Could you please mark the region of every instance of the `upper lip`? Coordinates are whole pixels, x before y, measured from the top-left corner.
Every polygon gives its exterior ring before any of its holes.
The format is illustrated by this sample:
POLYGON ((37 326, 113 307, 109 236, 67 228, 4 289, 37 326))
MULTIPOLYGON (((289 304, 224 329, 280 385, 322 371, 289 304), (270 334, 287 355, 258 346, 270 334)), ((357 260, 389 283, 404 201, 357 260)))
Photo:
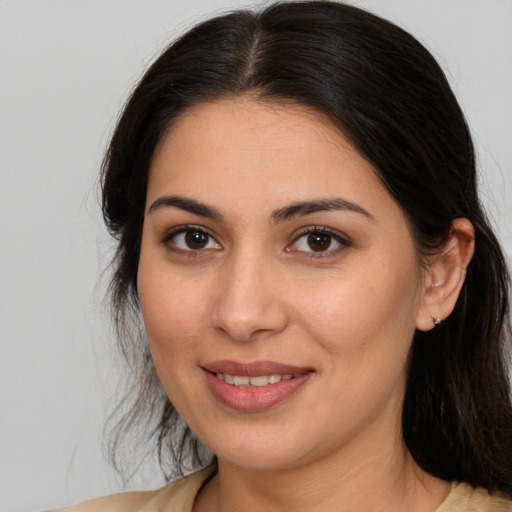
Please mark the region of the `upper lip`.
POLYGON ((311 367, 302 367, 265 360, 249 362, 240 362, 229 360, 221 360, 202 365, 202 368, 212 373, 226 373, 230 375, 254 377, 264 375, 290 375, 303 374, 313 370, 311 367))

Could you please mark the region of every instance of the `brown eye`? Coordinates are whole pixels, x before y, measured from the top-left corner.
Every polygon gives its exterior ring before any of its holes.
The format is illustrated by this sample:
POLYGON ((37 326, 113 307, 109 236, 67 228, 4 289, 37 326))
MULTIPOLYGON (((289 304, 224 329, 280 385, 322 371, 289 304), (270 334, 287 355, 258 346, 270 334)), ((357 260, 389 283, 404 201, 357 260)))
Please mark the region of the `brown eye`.
POLYGON ((328 250, 330 248, 332 241, 331 235, 324 233, 310 233, 307 238, 307 243, 311 250, 315 252, 319 252, 328 250))
POLYGON ((297 237, 291 245, 287 247, 286 252, 293 252, 304 253, 310 256, 335 256, 342 250, 350 247, 351 244, 347 237, 337 231, 335 233, 331 228, 325 227, 316 227, 305 232, 301 235, 297 237))
POLYGON ((221 246, 216 241, 213 236, 207 232, 200 229, 188 228, 184 228, 166 235, 162 241, 170 250, 176 249, 187 252, 197 252, 213 250, 220 250, 221 246))
POLYGON ((189 231, 185 233, 185 242, 188 248, 196 250, 205 248, 207 246, 209 239, 209 235, 203 232, 197 231, 189 231))

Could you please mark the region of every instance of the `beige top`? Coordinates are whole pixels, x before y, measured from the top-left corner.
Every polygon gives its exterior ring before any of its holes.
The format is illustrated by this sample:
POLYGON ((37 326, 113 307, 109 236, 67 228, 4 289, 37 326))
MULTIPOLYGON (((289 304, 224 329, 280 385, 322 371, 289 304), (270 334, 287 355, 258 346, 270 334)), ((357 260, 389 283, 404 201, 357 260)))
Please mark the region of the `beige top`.
MULTIPOLYGON (((212 471, 211 466, 170 484, 157 491, 128 492, 95 499, 70 507, 52 512, 191 512, 197 493, 212 471)), ((472 487, 467 484, 454 482, 446 499, 435 512, 512 512, 512 501, 501 497, 489 495, 485 489, 472 487)))

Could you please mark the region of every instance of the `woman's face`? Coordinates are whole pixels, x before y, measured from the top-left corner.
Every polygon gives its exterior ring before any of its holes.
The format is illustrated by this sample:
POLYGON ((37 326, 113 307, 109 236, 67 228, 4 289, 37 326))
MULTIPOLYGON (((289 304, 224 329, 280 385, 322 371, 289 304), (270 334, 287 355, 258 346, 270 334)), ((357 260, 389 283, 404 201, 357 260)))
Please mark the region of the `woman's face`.
POLYGON ((163 387, 185 421, 222 462, 259 469, 294 467, 323 457, 378 452, 387 442, 401 442, 400 422, 409 351, 418 316, 424 308, 424 275, 401 209, 384 188, 372 168, 325 118, 299 107, 270 105, 242 98, 196 105, 185 113, 158 146, 151 165, 138 278, 138 291, 152 356, 163 387))

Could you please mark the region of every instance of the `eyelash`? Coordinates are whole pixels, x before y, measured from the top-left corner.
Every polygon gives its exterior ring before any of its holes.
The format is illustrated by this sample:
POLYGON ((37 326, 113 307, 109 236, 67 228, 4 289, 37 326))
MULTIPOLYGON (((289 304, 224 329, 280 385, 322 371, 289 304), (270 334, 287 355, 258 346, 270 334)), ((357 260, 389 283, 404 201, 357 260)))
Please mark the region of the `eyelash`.
POLYGON ((344 235, 337 231, 325 226, 315 226, 312 228, 310 227, 302 229, 290 245, 295 245, 302 237, 313 235, 326 235, 341 245, 334 249, 328 249, 324 251, 300 251, 287 248, 287 252, 301 252, 303 256, 310 258, 323 258, 337 255, 348 248, 352 245, 350 241, 346 235, 344 235))
MULTIPOLYGON (((348 238, 337 231, 324 226, 315 226, 302 229, 294 239, 291 244, 286 247, 285 251, 289 253, 299 253, 303 256, 309 258, 323 258, 337 255, 340 252, 350 247, 351 243, 348 238), (339 244, 338 248, 322 251, 309 251, 292 249, 291 246, 296 245, 303 237, 313 235, 325 235, 331 238, 330 245, 333 240, 339 244)), ((216 251, 220 249, 216 248, 211 248, 183 249, 171 243, 175 237, 182 234, 193 233, 199 233, 205 235, 209 238, 207 245, 212 239, 217 246, 221 247, 214 237, 208 230, 201 226, 193 225, 177 226, 165 234, 159 242, 164 245, 171 251, 191 257, 198 257, 203 256, 211 251, 216 251)))
POLYGON ((217 248, 213 249, 202 249, 200 248, 195 250, 191 248, 187 249, 183 249, 171 243, 174 238, 181 234, 192 233, 199 233, 203 234, 220 246, 213 235, 208 230, 201 226, 195 225, 187 225, 183 226, 179 226, 167 232, 159 242, 172 251, 190 257, 200 257, 213 250, 218 250, 217 248))

